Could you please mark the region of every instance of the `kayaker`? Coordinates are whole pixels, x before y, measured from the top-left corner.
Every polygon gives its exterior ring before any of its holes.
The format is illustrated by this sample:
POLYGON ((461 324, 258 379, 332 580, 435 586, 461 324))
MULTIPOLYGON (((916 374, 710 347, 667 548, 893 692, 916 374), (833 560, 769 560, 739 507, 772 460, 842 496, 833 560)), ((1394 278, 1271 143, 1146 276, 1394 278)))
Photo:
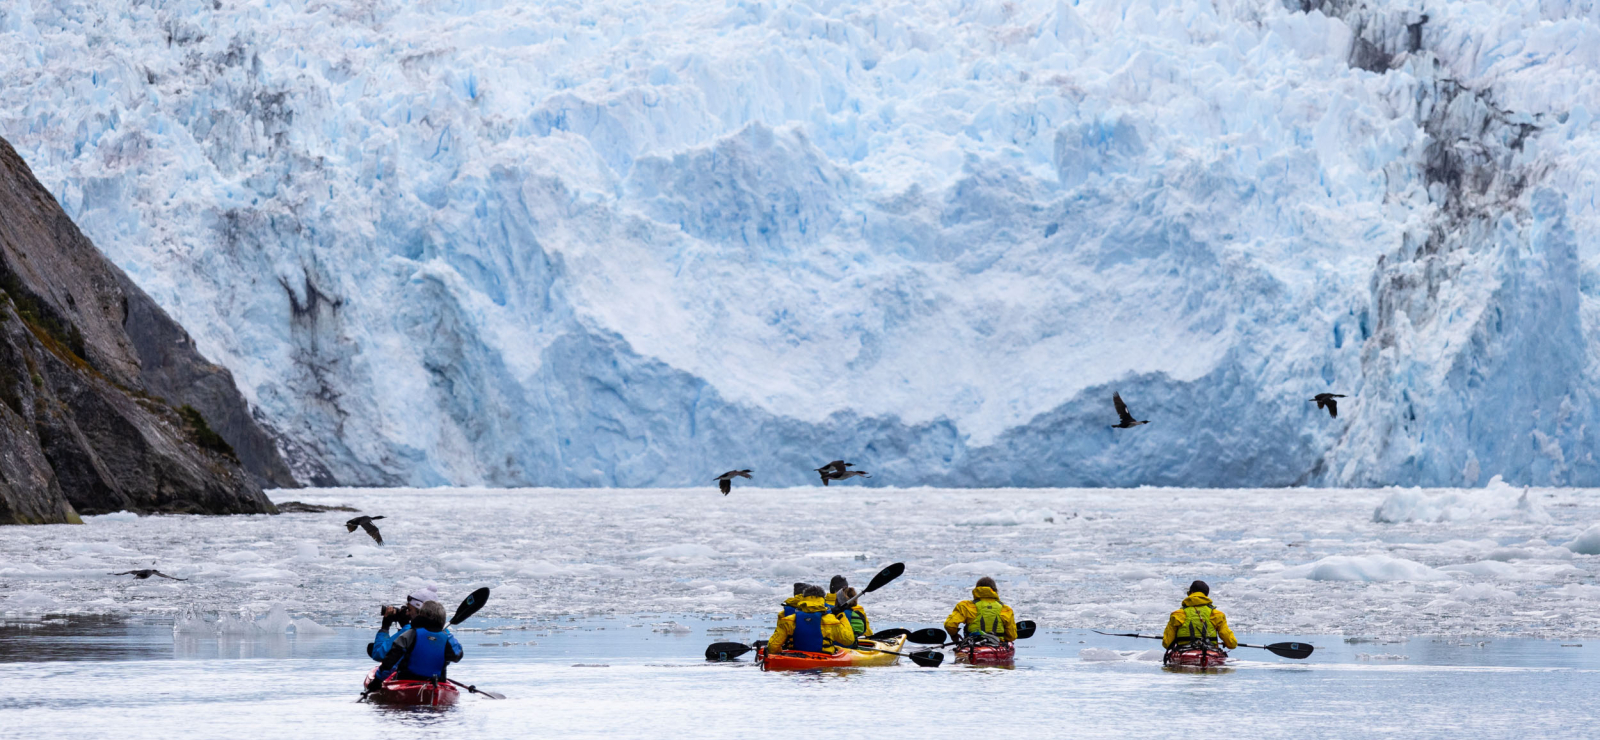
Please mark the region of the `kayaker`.
POLYGON ((391 674, 405 680, 425 680, 445 677, 447 664, 461 661, 464 653, 461 643, 447 630, 445 608, 440 602, 431 600, 424 603, 413 617, 411 627, 395 637, 383 656, 374 655, 381 663, 370 688, 378 688, 391 674))
MULTIPOLYGON (((837 614, 843 619, 848 622, 854 634, 857 638, 872 634, 869 621, 862 606, 858 604, 853 604, 837 614)), ((845 587, 838 595, 839 603, 849 603, 858 597, 858 591, 852 587, 845 587)))
POLYGON ((792 597, 784 601, 779 616, 780 618, 794 613, 795 606, 802 597, 805 590, 809 584, 797 582, 792 585, 794 590, 792 597))
POLYGON ((410 593, 402 607, 386 606, 381 607, 380 612, 383 619, 382 624, 374 640, 368 647, 369 656, 378 661, 382 661, 395 637, 407 628, 422 606, 428 601, 437 601, 437 592, 430 586, 424 586, 410 593), (390 634, 390 625, 399 625, 400 631, 390 634))
POLYGON ((809 585, 795 601, 793 613, 781 616, 772 635, 766 643, 769 651, 787 650, 833 654, 841 646, 852 646, 856 640, 848 622, 833 615, 824 601, 825 594, 820 586, 809 585))
POLYGON ((835 606, 839 599, 839 595, 841 591, 848 587, 848 581, 843 575, 834 575, 830 581, 829 589, 825 597, 825 604, 830 607, 835 606))
POLYGON ((1190 586, 1180 609, 1172 612, 1163 634, 1163 646, 1170 650, 1176 648, 1215 648, 1219 640, 1228 649, 1237 648, 1237 640, 1228 625, 1224 613, 1214 607, 1209 595, 1209 585, 1203 581, 1197 579, 1190 586))
POLYGON ((985 576, 978 580, 972 592, 972 599, 958 603, 944 624, 944 628, 955 643, 980 635, 988 635, 1003 643, 1012 643, 1018 638, 1013 609, 1000 601, 996 582, 990 577, 985 576), (965 626, 965 636, 960 630, 965 626))

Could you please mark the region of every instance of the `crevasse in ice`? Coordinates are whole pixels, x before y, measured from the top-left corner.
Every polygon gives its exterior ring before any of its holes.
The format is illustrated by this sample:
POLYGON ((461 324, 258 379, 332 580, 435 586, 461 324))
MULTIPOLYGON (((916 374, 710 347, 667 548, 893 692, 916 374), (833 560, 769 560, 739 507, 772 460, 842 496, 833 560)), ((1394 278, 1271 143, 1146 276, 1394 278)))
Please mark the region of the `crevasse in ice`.
POLYGON ((759 484, 802 484, 819 461, 849 455, 880 483, 957 485, 1312 484, 1597 484, 1597 379, 1600 7, 1590 2, 1257 1, 548 3, 164 0, 148 3, 21 0, 0 9, 0 133, 13 142, 84 230, 229 368, 308 478, 377 484, 690 485, 735 465, 756 469, 759 484), (1153 424, 1127 432, 1107 430, 1112 388, 1153 424), (1334 421, 1305 401, 1322 390, 1349 394, 1334 421))

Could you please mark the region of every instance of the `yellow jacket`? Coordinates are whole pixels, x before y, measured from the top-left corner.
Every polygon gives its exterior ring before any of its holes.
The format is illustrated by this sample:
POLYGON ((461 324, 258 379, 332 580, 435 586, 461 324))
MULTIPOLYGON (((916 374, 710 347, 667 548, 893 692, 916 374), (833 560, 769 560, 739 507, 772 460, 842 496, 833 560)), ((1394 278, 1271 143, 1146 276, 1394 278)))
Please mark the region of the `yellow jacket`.
POLYGON ((783 606, 786 608, 780 609, 779 616, 780 619, 788 613, 787 607, 795 607, 804 596, 797 595, 783 601, 783 606))
MULTIPOLYGON (((1237 647, 1236 637, 1229 627, 1224 613, 1212 606, 1212 602, 1207 595, 1196 592, 1188 595, 1182 602, 1183 607, 1188 608, 1203 606, 1211 607, 1210 621, 1226 648, 1233 649, 1237 647)), ((1163 634, 1163 646, 1169 648, 1173 645, 1177 637, 1177 630, 1189 621, 1184 609, 1178 609, 1171 614, 1163 634)))
POLYGON ((1017 640, 1017 630, 1013 610, 1008 606, 1001 603, 996 590, 986 587, 977 587, 972 590, 973 600, 959 602, 944 624, 947 631, 957 631, 962 626, 967 626, 969 632, 984 630, 1008 643, 1017 640), (998 606, 999 625, 987 624, 988 630, 979 625, 980 612, 978 602, 991 601, 998 606))
MULTIPOLYGON (((849 623, 830 613, 822 617, 821 630, 825 643, 824 652, 835 653, 838 645, 851 646, 855 644, 855 636, 849 623)), ((774 632, 767 642, 768 650, 774 652, 784 650, 794 630, 795 618, 791 615, 779 618, 774 632)), ((828 608, 821 597, 796 597, 794 605, 798 611, 811 612, 827 612, 828 608)))

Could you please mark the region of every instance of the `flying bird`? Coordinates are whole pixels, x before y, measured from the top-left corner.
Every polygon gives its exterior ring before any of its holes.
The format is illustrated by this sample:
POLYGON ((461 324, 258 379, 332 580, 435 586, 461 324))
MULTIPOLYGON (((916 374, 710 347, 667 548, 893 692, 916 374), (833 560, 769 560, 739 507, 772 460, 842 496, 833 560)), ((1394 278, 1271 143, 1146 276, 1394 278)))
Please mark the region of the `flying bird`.
POLYGON ((354 532, 358 526, 364 530, 380 545, 384 544, 380 531, 373 521, 386 518, 383 516, 361 516, 352 519, 346 522, 347 532, 354 532))
POLYGON ((1135 420, 1119 393, 1114 392, 1113 397, 1113 402, 1117 413, 1119 417, 1119 423, 1113 426, 1113 428, 1130 428, 1135 426, 1149 423, 1149 420, 1135 420))
POLYGON ((178 578, 162 573, 155 569, 141 569, 139 570, 134 570, 118 573, 113 573, 110 575, 131 575, 138 579, 142 580, 147 579, 153 576, 157 576, 179 581, 185 581, 189 579, 178 578))
POLYGON ((832 480, 845 480, 850 478, 859 476, 864 477, 871 477, 868 472, 857 470, 848 470, 840 472, 823 473, 823 482, 825 486, 832 480))
POLYGON ((1343 395, 1331 393, 1322 393, 1315 396, 1311 401, 1316 403, 1319 409, 1326 408, 1329 413, 1331 418, 1337 418, 1337 403, 1334 399, 1347 397, 1343 395))
POLYGON ((824 474, 831 472, 843 472, 854 464, 839 460, 835 460, 814 471, 824 474))
POLYGON ((751 478, 751 470, 746 469, 744 470, 735 470, 729 471, 715 478, 723 495, 728 495, 731 491, 733 477, 751 478))

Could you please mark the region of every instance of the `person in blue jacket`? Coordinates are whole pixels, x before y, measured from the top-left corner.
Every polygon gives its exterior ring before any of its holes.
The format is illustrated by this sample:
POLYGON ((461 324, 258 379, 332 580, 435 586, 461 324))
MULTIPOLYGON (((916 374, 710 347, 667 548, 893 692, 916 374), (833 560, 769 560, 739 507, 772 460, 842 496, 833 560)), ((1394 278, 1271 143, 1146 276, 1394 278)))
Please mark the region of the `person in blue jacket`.
POLYGON ((409 627, 413 618, 418 614, 424 603, 438 600, 437 594, 431 586, 424 586, 414 591, 407 596, 405 605, 401 607, 383 606, 380 612, 383 619, 382 624, 373 641, 366 647, 370 657, 377 661, 382 661, 394 639, 409 627), (398 625, 399 631, 390 633, 390 625, 398 625))
POLYGON ((372 658, 381 662, 370 688, 377 688, 390 676, 405 680, 445 680, 447 664, 461 661, 464 651, 458 640, 447 630, 444 606, 437 601, 430 600, 424 603, 411 620, 411 628, 402 632, 380 650, 376 641, 370 650, 372 658))

